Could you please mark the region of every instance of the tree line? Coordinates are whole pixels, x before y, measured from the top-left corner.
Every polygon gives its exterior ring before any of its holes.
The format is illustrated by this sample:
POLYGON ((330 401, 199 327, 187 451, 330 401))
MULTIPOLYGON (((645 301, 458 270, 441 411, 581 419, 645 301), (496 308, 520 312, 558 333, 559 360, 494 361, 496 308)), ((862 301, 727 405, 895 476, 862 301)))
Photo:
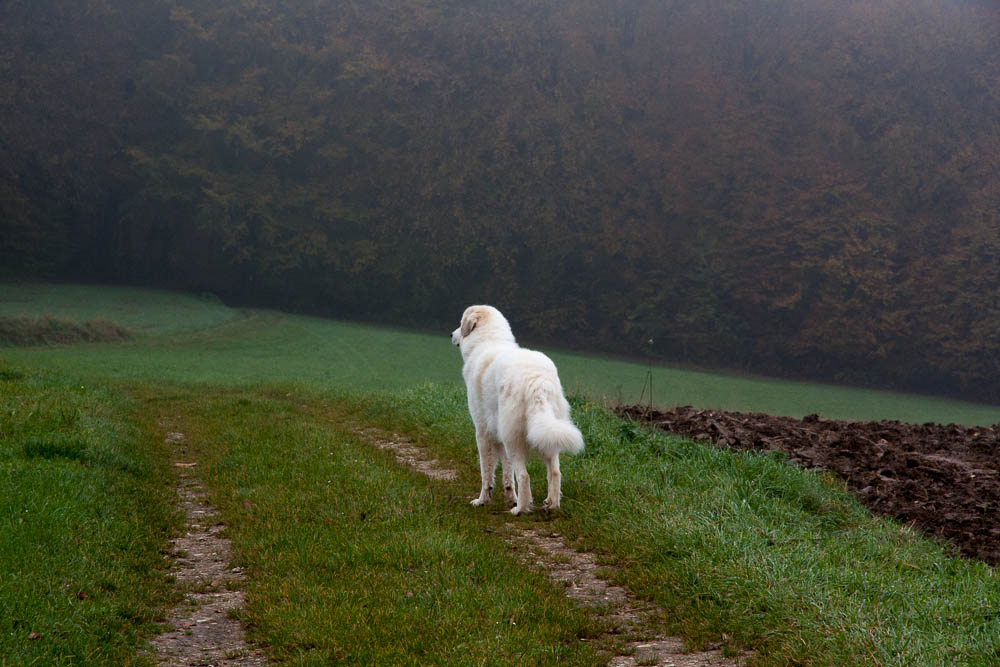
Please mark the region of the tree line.
POLYGON ((766 373, 1000 400, 1000 83, 1000 10, 986 0, 775 0, 741 3, 700 0, 321 0, 300 4, 252 0, 9 0, 0 9, 0 264, 4 276, 121 282, 214 292, 230 302, 449 329, 469 302, 491 302, 506 311, 523 338, 595 350, 766 373))

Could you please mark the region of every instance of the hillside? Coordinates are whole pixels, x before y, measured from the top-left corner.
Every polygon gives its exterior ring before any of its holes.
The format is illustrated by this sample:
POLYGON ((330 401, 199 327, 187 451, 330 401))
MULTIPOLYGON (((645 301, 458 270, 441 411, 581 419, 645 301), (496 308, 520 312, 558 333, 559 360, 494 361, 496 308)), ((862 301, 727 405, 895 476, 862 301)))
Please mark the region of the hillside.
POLYGON ((175 287, 217 293, 229 302, 438 327, 471 302, 494 302, 520 323, 531 339, 642 357, 1000 401, 999 304, 993 297, 1000 274, 1000 132, 1000 9, 981 0, 866 0, 734 3, 645 0, 514 0, 508 3, 353 0, 274 4, 243 0, 90 1, 15 0, 0 9, 0 263, 7 277, 39 276, 175 287))
MULTIPOLYGON (((415 388, 428 384, 461 384, 461 356, 447 336, 457 322, 438 332, 422 332, 255 309, 237 310, 212 300, 175 292, 120 287, 49 284, 0 284, 0 317, 54 318, 87 321, 101 318, 142 333, 129 342, 110 345, 66 345, 26 348, 0 346, 0 356, 13 363, 25 363, 99 378, 237 386, 306 384, 328 391, 380 392, 415 388)), ((932 422, 983 425, 1000 423, 1000 408, 955 400, 820 384, 705 372, 628 362, 544 347, 554 359, 567 392, 602 403, 652 402, 658 406, 682 405, 798 416, 819 413, 828 418, 860 420, 894 419, 914 423, 932 422)))

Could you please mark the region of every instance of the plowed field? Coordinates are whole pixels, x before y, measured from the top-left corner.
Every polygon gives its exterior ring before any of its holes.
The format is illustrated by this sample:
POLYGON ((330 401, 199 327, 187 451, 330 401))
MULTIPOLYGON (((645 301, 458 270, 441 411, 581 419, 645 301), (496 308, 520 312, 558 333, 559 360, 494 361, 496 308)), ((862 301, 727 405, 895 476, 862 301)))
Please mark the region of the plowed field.
POLYGON ((981 427, 931 424, 915 425, 893 421, 855 422, 823 419, 813 414, 801 419, 778 417, 760 413, 740 413, 697 409, 687 406, 658 412, 638 405, 619 408, 619 413, 669 432, 739 450, 771 450, 785 452, 792 463, 808 468, 829 470, 844 478, 852 492, 873 512, 911 523, 924 532, 952 542, 963 555, 1000 566, 1000 425, 981 427))

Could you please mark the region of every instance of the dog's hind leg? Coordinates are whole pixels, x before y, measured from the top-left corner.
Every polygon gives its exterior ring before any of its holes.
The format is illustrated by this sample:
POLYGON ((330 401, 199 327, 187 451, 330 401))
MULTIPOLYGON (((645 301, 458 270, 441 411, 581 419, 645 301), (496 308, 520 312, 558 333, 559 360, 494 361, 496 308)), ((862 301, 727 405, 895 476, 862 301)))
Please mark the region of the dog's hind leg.
POLYGON ((526 465, 525 449, 523 446, 510 453, 513 475, 516 482, 517 500, 515 507, 510 510, 512 514, 516 516, 521 514, 530 512, 532 508, 532 495, 530 485, 530 480, 526 465))
POLYGON ((547 510, 554 510, 559 508, 561 493, 561 476, 558 452, 549 457, 542 456, 547 468, 547 497, 542 506, 547 510))
POLYGON ((498 443, 498 453, 500 457, 502 472, 502 478, 505 502, 509 508, 516 505, 516 498, 514 480, 512 471, 511 460, 506 450, 502 444, 498 443))
POLYGON ((472 506, 482 506, 490 502, 494 484, 495 474, 499 453, 502 446, 494 440, 483 430, 477 429, 476 436, 481 472, 481 490, 479 496, 471 501, 472 506))

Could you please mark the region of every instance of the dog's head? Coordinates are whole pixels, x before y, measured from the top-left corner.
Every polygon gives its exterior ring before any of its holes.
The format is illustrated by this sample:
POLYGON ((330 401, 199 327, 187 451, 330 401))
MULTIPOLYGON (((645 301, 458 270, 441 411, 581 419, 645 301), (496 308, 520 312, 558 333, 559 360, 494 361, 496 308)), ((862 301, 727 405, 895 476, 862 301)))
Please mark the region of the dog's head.
POLYGON ((475 305, 467 308, 464 312, 459 327, 453 331, 451 335, 452 343, 460 347, 465 351, 466 345, 470 345, 477 340, 514 341, 509 324, 501 312, 492 306, 484 305, 475 305))

